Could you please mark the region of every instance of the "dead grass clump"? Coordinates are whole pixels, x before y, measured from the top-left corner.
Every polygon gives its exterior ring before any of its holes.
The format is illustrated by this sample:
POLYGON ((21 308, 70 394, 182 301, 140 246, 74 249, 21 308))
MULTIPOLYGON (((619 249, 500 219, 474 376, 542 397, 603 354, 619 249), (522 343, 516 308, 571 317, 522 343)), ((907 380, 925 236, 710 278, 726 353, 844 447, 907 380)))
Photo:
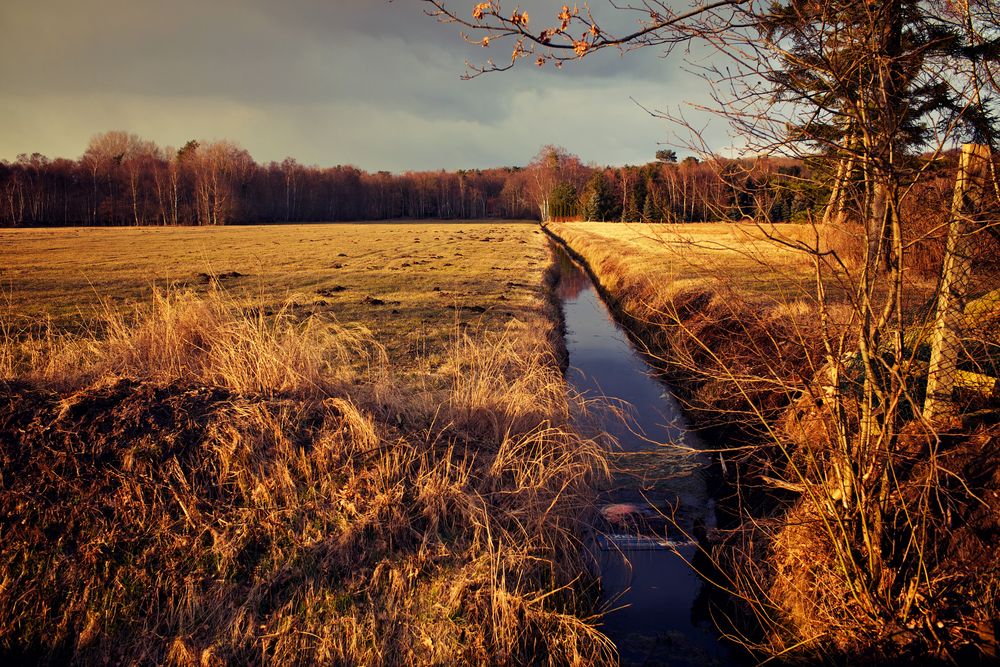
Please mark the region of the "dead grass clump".
POLYGON ((823 492, 823 462, 834 455, 817 441, 797 441, 798 453, 811 449, 811 464, 799 461, 799 470, 806 474, 797 499, 776 522, 760 522, 755 529, 757 539, 769 544, 768 568, 757 570, 766 590, 765 599, 778 611, 768 622, 774 631, 768 639, 770 652, 807 648, 829 656, 853 656, 871 660, 931 660, 960 664, 990 664, 997 654, 996 618, 1000 585, 997 548, 1000 520, 996 499, 1000 498, 1000 471, 996 424, 976 428, 970 435, 937 437, 915 421, 900 430, 900 449, 893 457, 894 482, 891 505, 887 502, 880 547, 886 566, 879 581, 863 581, 852 559, 866 555, 862 524, 853 516, 833 523, 827 503, 835 495, 823 492), (883 605, 872 606, 864 601, 876 590, 883 605))
POLYGON ((287 306, 268 316, 259 310, 247 313, 224 291, 214 290, 202 296, 188 291, 154 292, 151 303, 126 315, 106 305, 92 331, 78 336, 57 333, 48 328, 40 333, 6 331, 0 344, 0 368, 6 376, 24 377, 66 389, 78 388, 101 378, 130 378, 164 382, 195 382, 247 393, 319 393, 357 377, 357 372, 385 368, 384 352, 362 327, 341 327, 315 318, 295 318, 287 306))
POLYGON ((991 619, 996 618, 1000 583, 996 537, 1000 519, 995 502, 1000 496, 1000 469, 996 437, 995 410, 984 410, 969 418, 962 433, 938 432, 917 418, 901 426, 896 439, 876 455, 886 471, 888 491, 879 504, 878 524, 867 522, 855 512, 843 511, 844 498, 858 492, 856 480, 845 475, 852 460, 843 452, 839 432, 855 433, 861 429, 861 368, 853 367, 838 377, 824 367, 808 390, 777 422, 788 451, 783 468, 772 474, 782 488, 795 492, 778 522, 760 522, 754 529, 757 539, 770 544, 767 600, 780 611, 770 622, 781 631, 773 633, 768 651, 782 650, 799 642, 828 654, 883 659, 925 659, 986 665, 998 646, 991 619), (872 543, 877 544, 878 576, 872 577, 860 564, 872 556, 872 543), (833 392, 840 392, 840 402, 831 401, 833 392), (839 420, 830 412, 837 406, 839 420))
POLYGON ((790 509, 783 517, 776 533, 770 540, 771 553, 768 564, 773 568, 769 596, 787 620, 780 633, 775 633, 768 638, 774 645, 773 650, 778 653, 794 645, 827 645, 844 652, 861 644, 856 634, 863 629, 870 631, 874 637, 879 634, 878 627, 867 628, 851 617, 852 598, 851 591, 838 564, 836 551, 823 524, 823 518, 809 502, 802 502, 790 509))
POLYGON ((663 368, 670 376, 688 410, 695 414, 700 426, 717 428, 730 439, 753 439, 760 428, 782 411, 799 393, 813 373, 812 360, 817 356, 818 340, 810 334, 817 328, 815 305, 804 300, 778 301, 770 306, 749 303, 731 290, 718 286, 715 290, 691 289, 660 297, 657 305, 639 303, 632 306, 641 312, 649 330, 644 335, 663 368))
POLYGON ((279 664, 600 664, 613 662, 613 649, 590 619, 597 600, 580 544, 595 478, 608 469, 603 446, 575 435, 566 422, 569 409, 560 370, 543 353, 546 343, 515 329, 486 340, 460 339, 440 380, 421 390, 395 384, 378 354, 361 355, 371 342, 350 338, 339 346, 316 322, 266 321, 184 295, 164 295, 144 318, 105 328, 105 339, 66 339, 66 352, 52 341, 48 352, 78 361, 43 364, 41 356, 18 356, 15 377, 0 381, 0 557, 0 656, 10 660, 84 663, 279 664), (370 374, 347 373, 359 360, 373 368, 370 374))
POLYGON ((854 222, 846 222, 842 224, 808 225, 786 226, 782 228, 781 235, 788 235, 801 241, 806 247, 823 252, 834 252, 839 260, 849 269, 853 271, 859 270, 864 264, 867 250, 865 231, 862 226, 854 222))
POLYGON ((450 414, 460 427, 475 437, 488 437, 495 440, 502 439, 506 433, 531 431, 532 426, 555 419, 562 424, 568 419, 564 385, 559 381, 557 360, 543 335, 532 336, 526 331, 516 331, 524 325, 508 325, 507 330, 499 334, 485 335, 485 339, 463 334, 458 337, 451 355, 440 371, 451 380, 452 388, 449 403, 450 414), (557 414, 551 414, 552 407, 557 407, 557 414))

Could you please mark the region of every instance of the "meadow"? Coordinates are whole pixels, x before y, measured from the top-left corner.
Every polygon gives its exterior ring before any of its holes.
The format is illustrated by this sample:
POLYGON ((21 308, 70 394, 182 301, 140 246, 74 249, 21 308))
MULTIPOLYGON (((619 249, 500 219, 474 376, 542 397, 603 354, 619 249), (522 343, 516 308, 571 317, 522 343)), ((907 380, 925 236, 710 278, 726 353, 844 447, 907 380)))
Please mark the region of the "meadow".
POLYGON ((590 524, 594 490, 608 472, 607 443, 583 438, 570 427, 571 416, 587 407, 567 393, 561 370, 559 315, 549 296, 555 269, 543 234, 530 224, 434 224, 304 225, 202 229, 73 229, 4 231, 1 246, 5 300, 0 342, 0 587, 0 659, 17 662, 216 664, 505 664, 527 662, 606 664, 614 661, 614 649, 598 628, 597 586, 580 543, 590 524))
POLYGON ((219 286, 241 305, 274 310, 286 304, 298 316, 314 315, 368 327, 398 365, 411 363, 422 353, 439 354, 460 326, 495 328, 510 320, 534 317, 545 298, 542 276, 548 265, 547 252, 537 225, 529 222, 425 222, 394 224, 306 224, 224 227, 0 229, 0 300, 10 328, 49 326, 56 331, 82 331, 108 307, 119 312, 149 304, 152 289, 178 289, 204 293, 219 286))

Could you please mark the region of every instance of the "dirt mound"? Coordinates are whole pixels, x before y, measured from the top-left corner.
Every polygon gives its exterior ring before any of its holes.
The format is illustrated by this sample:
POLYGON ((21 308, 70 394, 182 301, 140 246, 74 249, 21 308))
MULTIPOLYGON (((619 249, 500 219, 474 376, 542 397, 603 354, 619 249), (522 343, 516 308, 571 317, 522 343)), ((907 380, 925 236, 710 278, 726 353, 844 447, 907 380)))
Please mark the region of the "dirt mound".
POLYGON ((229 271, 216 274, 201 272, 196 275, 197 280, 204 284, 216 284, 228 280, 232 280, 238 278, 245 277, 245 275, 237 271, 229 271))
POLYGON ((124 381, 65 398, 18 384, 0 384, 0 403, 5 407, 0 425, 0 520, 5 538, 0 549, 0 569, 11 584, 0 593, 0 646, 10 653, 94 662, 124 659, 161 663, 175 642, 206 648, 222 640, 216 651, 241 660, 255 655, 245 634, 268 624, 270 610, 285 597, 274 584, 306 575, 300 566, 286 560, 314 529, 336 527, 340 512, 308 498, 307 478, 317 479, 316 492, 330 491, 331 445, 343 445, 344 411, 333 404, 254 400, 236 397, 223 390, 193 386, 160 386, 124 381), (321 448, 315 436, 321 431, 330 439, 321 448))
POLYGON ((0 382, 0 659, 5 662, 230 664, 383 663, 503 663, 538 654, 560 662, 573 654, 606 661, 607 648, 599 634, 572 616, 578 600, 571 575, 554 564, 567 559, 560 534, 572 530, 577 512, 572 489, 593 465, 577 442, 549 431, 472 439, 459 418, 434 428, 418 414, 364 412, 347 398, 268 398, 194 384, 112 380, 66 397, 25 383, 0 382), (536 461, 541 477, 520 472, 528 459, 536 461), (525 533, 532 520, 544 523, 544 531, 525 533), (565 585, 570 587, 547 596, 543 591, 565 585))

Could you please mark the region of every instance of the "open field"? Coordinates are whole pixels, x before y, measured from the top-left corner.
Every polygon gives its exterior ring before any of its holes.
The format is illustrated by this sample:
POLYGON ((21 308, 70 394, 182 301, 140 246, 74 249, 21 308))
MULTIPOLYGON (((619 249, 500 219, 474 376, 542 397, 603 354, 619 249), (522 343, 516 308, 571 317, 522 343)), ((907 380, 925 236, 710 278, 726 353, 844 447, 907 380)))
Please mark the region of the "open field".
POLYGON ((7 302, 0 349, 0 662, 221 664, 607 664, 614 649, 596 628, 596 589, 580 544, 589 523, 595 487, 608 471, 606 444, 581 438, 569 425, 573 407, 555 354, 557 318, 545 281, 551 262, 544 237, 530 224, 331 225, 214 229, 4 231, 2 257, 7 302), (51 316, 49 331, 28 323, 51 316))
MULTIPOLYGON (((571 426, 587 406, 569 394, 559 364, 559 317, 549 291, 555 271, 543 232, 533 224, 460 222, 212 228, 11 230, 0 232, 0 580, 0 662, 216 664, 609 664, 616 649, 600 631, 598 586, 581 543, 594 524, 596 490, 610 477, 609 443, 598 433, 590 440, 571 426)), ((813 243, 843 254, 843 266, 822 276, 829 298, 821 312, 812 262, 751 226, 571 224, 549 226, 591 269, 617 313, 660 363, 700 426, 709 426, 738 480, 739 503, 720 505, 727 528, 716 552, 740 599, 763 602, 771 632, 762 656, 825 633, 823 641, 846 653, 882 643, 892 625, 873 604, 863 617, 844 603, 858 578, 837 568, 837 555, 865 553, 857 535, 829 532, 805 498, 837 491, 838 434, 854 439, 863 380, 853 342, 837 334, 852 331, 855 239, 793 225, 780 228, 786 243, 813 243), (829 425, 829 388, 844 395, 845 420, 829 425), (837 385, 826 384, 832 363, 841 369, 837 385)), ((893 481, 900 502, 886 513, 888 556, 911 553, 908 543, 940 545, 917 617, 922 627, 947 617, 955 645, 972 645, 996 610, 995 544, 981 537, 999 524, 995 509, 979 500, 1000 494, 995 413, 979 409, 963 434, 944 436, 934 459, 954 477, 933 487, 926 482, 935 469, 913 465, 936 442, 912 419, 883 450, 902 463, 893 481), (946 513, 925 512, 932 530, 917 540, 904 530, 908 511, 931 489, 947 494, 946 513), (963 586, 959 597, 932 597, 940 581, 963 586)), ((903 312, 927 299, 930 279, 915 276, 903 312)))
POLYGON ((0 306, 16 327, 41 323, 50 317, 55 330, 79 329, 94 317, 104 299, 116 310, 149 303, 152 288, 182 287, 203 293, 218 283, 238 302, 249 307, 277 308, 287 303, 297 315, 317 315, 344 324, 357 323, 369 327, 397 363, 411 363, 415 353, 439 354, 454 335, 459 323, 494 329, 515 318, 523 321, 538 316, 544 288, 542 275, 549 263, 544 238, 534 223, 459 222, 385 224, 320 224, 198 228, 76 228, 0 230, 0 306))

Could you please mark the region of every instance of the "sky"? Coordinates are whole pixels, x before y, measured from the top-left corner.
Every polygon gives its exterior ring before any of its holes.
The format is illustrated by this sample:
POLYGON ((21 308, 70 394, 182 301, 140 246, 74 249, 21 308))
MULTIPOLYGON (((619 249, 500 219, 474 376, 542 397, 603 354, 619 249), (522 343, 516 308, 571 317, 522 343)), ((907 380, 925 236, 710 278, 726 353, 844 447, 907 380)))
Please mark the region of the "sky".
MULTIPOLYGON (((650 49, 623 55, 609 49, 558 70, 522 60, 515 70, 462 81, 466 61, 509 57, 510 45, 482 49, 465 43, 457 29, 424 16, 425 2, 413 0, 1 0, 0 15, 0 159, 13 159, 20 153, 40 152, 50 157, 80 157, 90 136, 108 130, 126 130, 166 146, 180 146, 190 139, 230 139, 246 148, 260 163, 292 156, 303 164, 326 166, 351 164, 370 171, 446 170, 526 164, 544 144, 559 144, 588 162, 616 165, 651 162, 657 148, 681 146, 684 133, 639 107, 685 114, 699 125, 703 117, 689 105, 708 102, 704 85, 679 53, 666 58, 650 49)), ((556 13, 563 1, 521 0, 534 18, 556 13)), ((710 125, 708 135, 713 144, 726 145, 727 133, 710 125)), ((611 12, 607 24, 627 27, 633 19, 611 12)), ((450 0, 454 8, 471 8, 472 0, 450 0)), ((608 10, 603 0, 590 3, 596 13, 608 10)))

